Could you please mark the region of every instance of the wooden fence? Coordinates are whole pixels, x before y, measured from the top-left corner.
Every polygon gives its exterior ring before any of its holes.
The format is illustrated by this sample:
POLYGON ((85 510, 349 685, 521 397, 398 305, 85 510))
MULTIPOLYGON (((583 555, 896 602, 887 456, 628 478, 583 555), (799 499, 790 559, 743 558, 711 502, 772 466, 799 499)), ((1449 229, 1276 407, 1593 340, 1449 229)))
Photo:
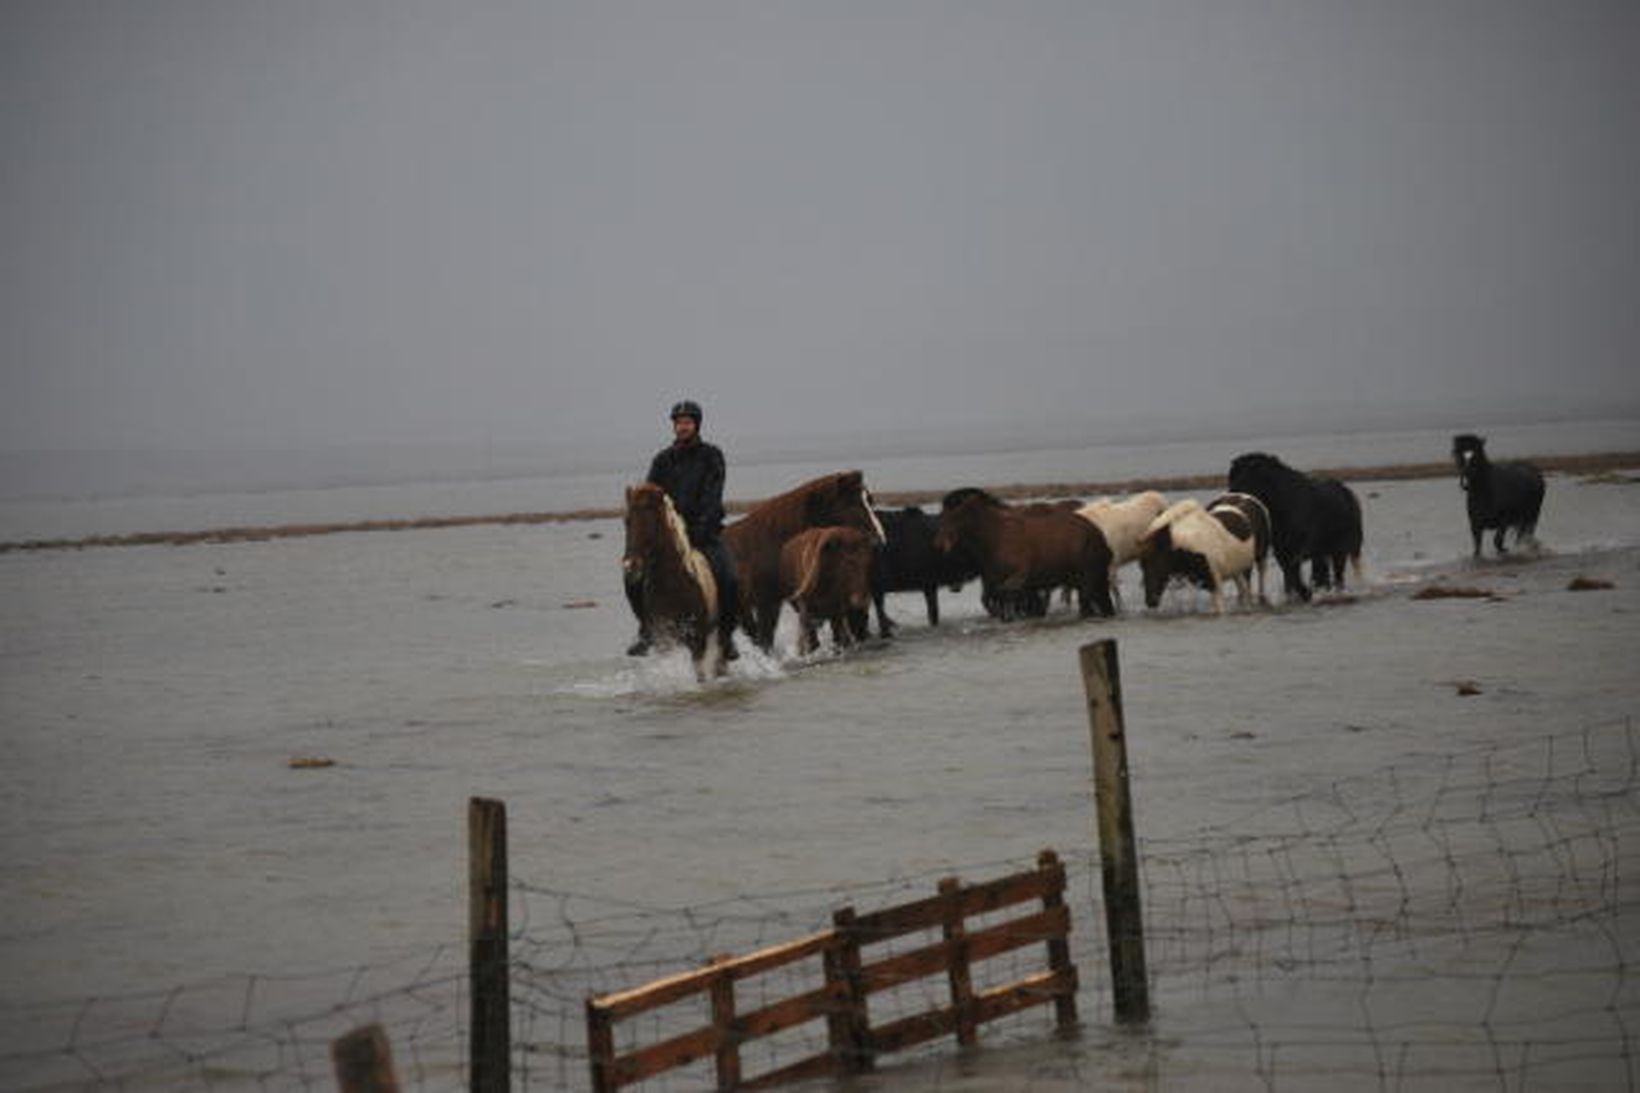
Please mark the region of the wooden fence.
POLYGON ((1076 1024, 1077 973, 1069 954, 1070 914, 1064 900, 1065 870, 1054 851, 1044 850, 1035 869, 973 886, 947 878, 934 896, 860 916, 850 907, 836 911, 832 929, 742 956, 720 958, 703 968, 665 978, 632 990, 586 1000, 591 1079, 596 1093, 613 1091, 703 1059, 714 1058, 718 1089, 756 1089, 823 1075, 871 1070, 876 1057, 952 1033, 962 1045, 975 1043, 979 1025, 1051 1001, 1061 1028, 1076 1024), (741 1046, 822 1019, 827 1027, 827 1049, 751 1077, 742 1073, 741 1046), (617 1053, 615 1024, 686 1000, 700 1006, 708 1023, 662 1041, 617 1053), (736 983, 818 957, 824 980, 819 987, 741 1012, 737 1006, 736 983), (946 978, 950 1003, 876 1025, 871 1022, 870 996, 935 976, 946 978), (972 969, 979 962, 1037 944, 1045 945, 1046 969, 1002 985, 975 990, 972 969), (938 930, 940 940, 901 952, 874 956, 870 950, 903 937, 938 930), (968 919, 1012 908, 1038 900, 1041 909, 970 928, 968 919))

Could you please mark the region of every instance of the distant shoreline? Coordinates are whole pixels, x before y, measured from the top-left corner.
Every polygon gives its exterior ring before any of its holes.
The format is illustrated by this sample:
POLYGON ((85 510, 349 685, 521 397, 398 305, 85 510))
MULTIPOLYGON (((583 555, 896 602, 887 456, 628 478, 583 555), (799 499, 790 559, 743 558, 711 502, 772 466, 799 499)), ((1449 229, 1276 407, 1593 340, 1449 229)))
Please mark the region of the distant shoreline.
MULTIPOLYGON (((400 531, 487 525, 556 523, 621 518, 624 514, 620 508, 600 507, 551 512, 542 512, 232 527, 195 531, 154 532, 0 542, 0 553, 128 546, 218 544, 264 541, 351 532, 400 531)), ((1157 476, 1125 480, 993 485, 986 488, 1003 499, 1087 497, 1125 494, 1141 490, 1194 491, 1223 488, 1223 472, 1211 474, 1157 476)), ((1579 455, 1536 456, 1528 459, 1547 473, 1597 476, 1640 467, 1640 450, 1579 455)), ((1449 461, 1329 468, 1305 468, 1312 473, 1352 481, 1401 481, 1452 476, 1455 470, 1449 461)), ((878 491, 872 495, 880 507, 897 507, 937 503, 946 490, 878 491)), ((743 514, 757 505, 761 500, 730 500, 724 505, 730 514, 743 514)), ((1640 478, 1623 478, 1627 481, 1640 482, 1640 478)))

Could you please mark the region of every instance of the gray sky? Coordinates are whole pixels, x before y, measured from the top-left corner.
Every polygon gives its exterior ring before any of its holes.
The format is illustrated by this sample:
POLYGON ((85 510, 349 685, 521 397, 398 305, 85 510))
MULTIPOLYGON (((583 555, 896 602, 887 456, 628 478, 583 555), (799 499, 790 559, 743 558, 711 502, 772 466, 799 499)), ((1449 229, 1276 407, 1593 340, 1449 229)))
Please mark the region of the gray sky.
POLYGON ((1628 0, 1154 0, 620 2, 610 0, 5 0, 0 13, 0 448, 274 447, 392 442, 655 440, 675 396, 704 401, 709 435, 759 437, 827 430, 1258 416, 1388 415, 1445 406, 1464 421, 1498 411, 1640 411, 1640 4, 1628 0))

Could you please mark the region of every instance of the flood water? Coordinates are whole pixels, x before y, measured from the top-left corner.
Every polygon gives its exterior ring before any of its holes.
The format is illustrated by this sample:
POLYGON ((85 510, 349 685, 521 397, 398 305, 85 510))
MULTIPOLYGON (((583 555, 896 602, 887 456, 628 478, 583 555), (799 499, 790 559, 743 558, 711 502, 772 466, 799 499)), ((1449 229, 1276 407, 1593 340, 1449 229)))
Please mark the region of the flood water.
MULTIPOLYGON (((1640 486, 1551 475, 1537 553, 1518 564, 1471 563, 1462 497, 1453 479, 1355 485, 1366 515, 1365 579, 1354 602, 1207 613, 1207 601, 1180 594, 1149 614, 1129 573, 1124 618, 1082 622, 1064 607, 1040 623, 1001 625, 983 616, 974 586, 942 597, 943 625, 926 627, 920 595, 890 597, 900 635, 847 656, 795 660, 789 619, 771 657, 747 648, 726 680, 699 686, 681 654, 635 661, 620 654, 634 630, 618 586, 619 525, 611 520, 344 535, 235 544, 0 553, 0 809, 0 964, 8 1033, 0 1034, 0 1085, 29 1089, 60 1081, 75 1052, 30 1055, 42 1046, 96 1042, 100 1004, 201 983, 291 979, 285 993, 311 1008, 336 969, 387 968, 462 945, 466 926, 466 805, 473 795, 507 802, 518 933, 552 938, 570 924, 598 951, 598 921, 621 906, 716 923, 675 957, 685 967, 701 946, 786 939, 839 901, 927 888, 949 871, 979 878, 1029 864, 1044 846, 1081 861, 1093 848, 1087 728, 1077 649, 1112 636, 1121 654, 1140 840, 1174 845, 1268 804, 1431 759, 1629 719, 1640 705, 1632 664, 1640 633, 1640 486), (1499 599, 1417 604, 1406 592, 1435 577, 1489 586, 1499 599), (1611 581, 1606 599, 1559 593, 1579 573, 1611 581), (1459 702, 1453 681, 1477 680, 1482 694, 1459 702), (316 770, 291 766, 307 756, 335 761, 316 770)), ((1059 452, 950 463, 907 458, 867 482, 884 490, 1215 471, 1248 444, 1225 443, 1212 450, 1129 451, 1094 467, 1059 452)), ((302 520, 343 500, 259 495, 120 500, 117 520, 90 500, 9 506, 10 537, 151 529, 190 511, 302 520)), ((1439 460, 1442 438, 1394 435, 1293 442, 1298 465, 1439 460)), ((1639 448, 1632 424, 1591 432, 1544 428, 1558 450, 1639 448)), ((667 971, 665 945, 646 943, 627 970, 601 965, 599 989, 667 971)), ((797 468, 746 468, 740 480, 782 489, 803 479, 797 468)), ((512 485, 476 484, 461 508, 488 512, 512 485)), ((1085 970, 1086 1013, 1108 1017, 1102 977, 1085 970)), ((1199 1089, 1261 1084, 1216 1072, 1199 1089)), ((1618 1012, 1633 1014, 1636 986, 1622 980, 1618 1012)), ((536 1088, 584 1072, 538 1069, 536 1088)), ((927 1085, 1000 1080, 943 1072, 927 1085)), ((1043 1060, 1011 1058, 1018 1078, 1043 1060)))

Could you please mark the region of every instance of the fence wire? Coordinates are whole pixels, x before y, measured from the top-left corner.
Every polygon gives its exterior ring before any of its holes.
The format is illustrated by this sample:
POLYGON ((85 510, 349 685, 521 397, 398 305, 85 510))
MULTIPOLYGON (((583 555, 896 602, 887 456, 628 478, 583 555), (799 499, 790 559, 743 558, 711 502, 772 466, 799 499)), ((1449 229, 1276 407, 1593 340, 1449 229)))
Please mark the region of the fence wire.
MULTIPOLYGON (((859 1088, 1222 1089, 1640 1090, 1640 982, 1632 971, 1640 930, 1640 748, 1631 719, 1515 744, 1419 757, 1256 809, 1184 838, 1139 839, 1154 1022, 1145 1030, 1118 1030, 1111 1010, 1097 853, 1058 847, 1068 869, 1083 1030, 1069 1040, 1053 1036, 1051 1010, 1034 1010, 983 1029, 980 1053, 959 1053, 946 1040, 884 1065, 859 1088)), ((464 943, 365 967, 305 976, 238 976, 162 991, 94 998, 63 1006, 0 1007, 0 1086, 14 1090, 333 1090, 329 1042, 363 1023, 385 1026, 403 1089, 457 1090, 466 1086, 467 960, 464 943)), ((823 929, 843 903, 866 911, 931 894, 939 877, 931 873, 858 887, 794 890, 681 907, 613 900, 515 879, 512 889, 513 1087, 522 1091, 588 1088, 584 999, 823 929)), ((795 1031, 748 1060, 748 1073, 824 1045, 824 1028, 795 1031)), ((1026 867, 1038 847, 1022 847, 1020 858, 947 870, 978 881, 1026 867)), ((695 1067, 654 1079, 645 1089, 712 1089, 711 1070, 695 1067)), ((695 1019, 684 1013, 629 1032, 652 1043, 695 1019)), ((772 999, 812 986, 797 972, 757 987, 772 999)), ((914 989, 911 1008, 937 1003, 937 983, 914 989)))

